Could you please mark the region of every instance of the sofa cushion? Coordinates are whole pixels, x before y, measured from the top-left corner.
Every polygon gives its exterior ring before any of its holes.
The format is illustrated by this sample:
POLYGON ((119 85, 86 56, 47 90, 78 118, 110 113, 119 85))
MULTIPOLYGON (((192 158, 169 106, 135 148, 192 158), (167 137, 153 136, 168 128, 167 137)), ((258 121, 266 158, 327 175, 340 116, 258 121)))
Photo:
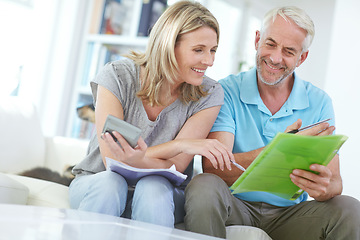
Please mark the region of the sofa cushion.
POLYGON ((2 97, 0 100, 0 150, 0 172, 13 173, 18 173, 35 167, 44 165, 45 157, 45 140, 41 128, 40 122, 33 104, 19 97, 2 97))
POLYGON ((22 176, 10 174, 8 176, 17 181, 29 187, 30 190, 27 205, 42 206, 48 207, 63 208, 70 208, 68 193, 68 187, 64 185, 56 183, 29 177, 22 176))
POLYGON ((26 186, 6 175, 7 174, 0 173, 0 203, 3 204, 27 204, 29 192, 29 190, 26 186))
POLYGON ((226 239, 233 240, 241 239, 252 240, 271 240, 271 239, 268 234, 264 231, 262 229, 250 226, 234 225, 232 226, 227 226, 226 229, 226 239))

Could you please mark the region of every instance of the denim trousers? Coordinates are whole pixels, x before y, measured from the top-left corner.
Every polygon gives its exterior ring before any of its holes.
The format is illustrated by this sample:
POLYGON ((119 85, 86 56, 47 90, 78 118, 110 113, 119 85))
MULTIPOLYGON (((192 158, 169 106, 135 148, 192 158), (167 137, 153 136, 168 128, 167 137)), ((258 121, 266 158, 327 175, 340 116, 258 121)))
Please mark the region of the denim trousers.
POLYGON ((257 227, 263 229, 273 240, 301 240, 305 239, 310 240, 326 239, 337 240, 351 240, 360 239, 360 202, 354 198, 347 196, 341 195, 324 202, 312 201, 307 201, 288 207, 278 207, 265 203, 244 201, 232 195, 226 183, 219 177, 213 174, 200 174, 191 180, 185 190, 186 201, 185 206, 186 213, 185 220, 185 226, 187 230, 204 234, 225 238, 226 236, 226 226, 235 225, 244 225, 257 227))
POLYGON ((69 196, 71 208, 80 210, 93 212, 128 218, 169 227, 174 227, 174 223, 182 222, 185 214, 184 209, 184 190, 175 187, 165 178, 160 176, 152 175, 144 177, 137 182, 135 188, 130 188, 124 178, 120 175, 111 171, 103 171, 98 173, 89 175, 85 175, 77 177, 73 180, 69 188, 69 196))

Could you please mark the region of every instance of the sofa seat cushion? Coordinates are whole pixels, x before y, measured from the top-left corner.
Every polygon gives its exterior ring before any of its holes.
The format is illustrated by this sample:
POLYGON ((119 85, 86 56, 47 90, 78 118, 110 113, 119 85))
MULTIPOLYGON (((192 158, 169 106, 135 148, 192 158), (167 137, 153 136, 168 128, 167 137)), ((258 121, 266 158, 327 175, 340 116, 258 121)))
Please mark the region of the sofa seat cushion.
POLYGON ((11 178, 29 187, 30 190, 28 198, 27 205, 42 206, 48 207, 63 208, 70 208, 70 205, 68 195, 68 187, 64 185, 48 181, 22 176, 10 174, 6 174, 11 178))
POLYGON ((268 234, 264 231, 262 229, 250 226, 234 225, 232 226, 227 226, 226 229, 226 239, 235 240, 239 239, 254 240, 271 240, 271 239, 268 234))
POLYGON ((29 188, 27 187, 23 184, 2 173, 0 173, 0 203, 13 204, 27 204, 29 193, 29 188))
POLYGON ((0 172, 13 173, 18 173, 39 166, 43 166, 45 161, 45 141, 35 107, 32 103, 19 97, 2 97, 0 100, 0 130, 1 134, 0 143, 1 148, 0 155, 0 172))

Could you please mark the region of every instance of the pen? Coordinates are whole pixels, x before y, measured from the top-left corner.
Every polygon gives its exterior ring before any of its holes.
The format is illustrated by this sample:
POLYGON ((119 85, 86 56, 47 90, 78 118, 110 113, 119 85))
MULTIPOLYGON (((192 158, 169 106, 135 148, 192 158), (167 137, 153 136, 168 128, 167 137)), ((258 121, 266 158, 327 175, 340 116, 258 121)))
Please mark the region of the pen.
POLYGON ((238 168, 243 171, 246 171, 246 169, 239 164, 232 160, 230 160, 232 164, 233 164, 238 168))
POLYGON ((302 128, 297 129, 289 131, 288 133, 296 133, 303 130, 310 128, 324 122, 331 120, 331 118, 330 118, 323 120, 310 125, 306 126, 302 128))

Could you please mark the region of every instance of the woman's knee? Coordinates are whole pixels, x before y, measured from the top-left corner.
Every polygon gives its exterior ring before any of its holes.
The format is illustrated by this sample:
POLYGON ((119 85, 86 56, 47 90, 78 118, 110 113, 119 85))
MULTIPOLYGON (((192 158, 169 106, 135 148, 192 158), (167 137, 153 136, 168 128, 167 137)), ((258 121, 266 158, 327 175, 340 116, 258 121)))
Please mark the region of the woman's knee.
POLYGON ((92 199, 96 201, 109 200, 114 198, 120 201, 126 201, 127 193, 128 186, 126 180, 120 175, 116 173, 109 171, 104 171, 92 175, 82 176, 74 180, 70 187, 70 199, 74 199, 72 204, 76 209, 76 205, 79 205, 85 198, 92 199))
POLYGON ((172 196, 174 187, 167 179, 161 176, 151 175, 140 179, 136 185, 135 192, 134 194, 143 195, 147 197, 149 197, 153 196, 158 197, 164 194, 168 194, 172 196))
POLYGON ((128 190, 128 185, 125 179, 120 175, 114 172, 110 171, 104 171, 94 175, 94 178, 92 179, 91 180, 89 188, 90 191, 95 191, 100 192, 105 195, 110 195, 114 194, 121 193, 128 190))

